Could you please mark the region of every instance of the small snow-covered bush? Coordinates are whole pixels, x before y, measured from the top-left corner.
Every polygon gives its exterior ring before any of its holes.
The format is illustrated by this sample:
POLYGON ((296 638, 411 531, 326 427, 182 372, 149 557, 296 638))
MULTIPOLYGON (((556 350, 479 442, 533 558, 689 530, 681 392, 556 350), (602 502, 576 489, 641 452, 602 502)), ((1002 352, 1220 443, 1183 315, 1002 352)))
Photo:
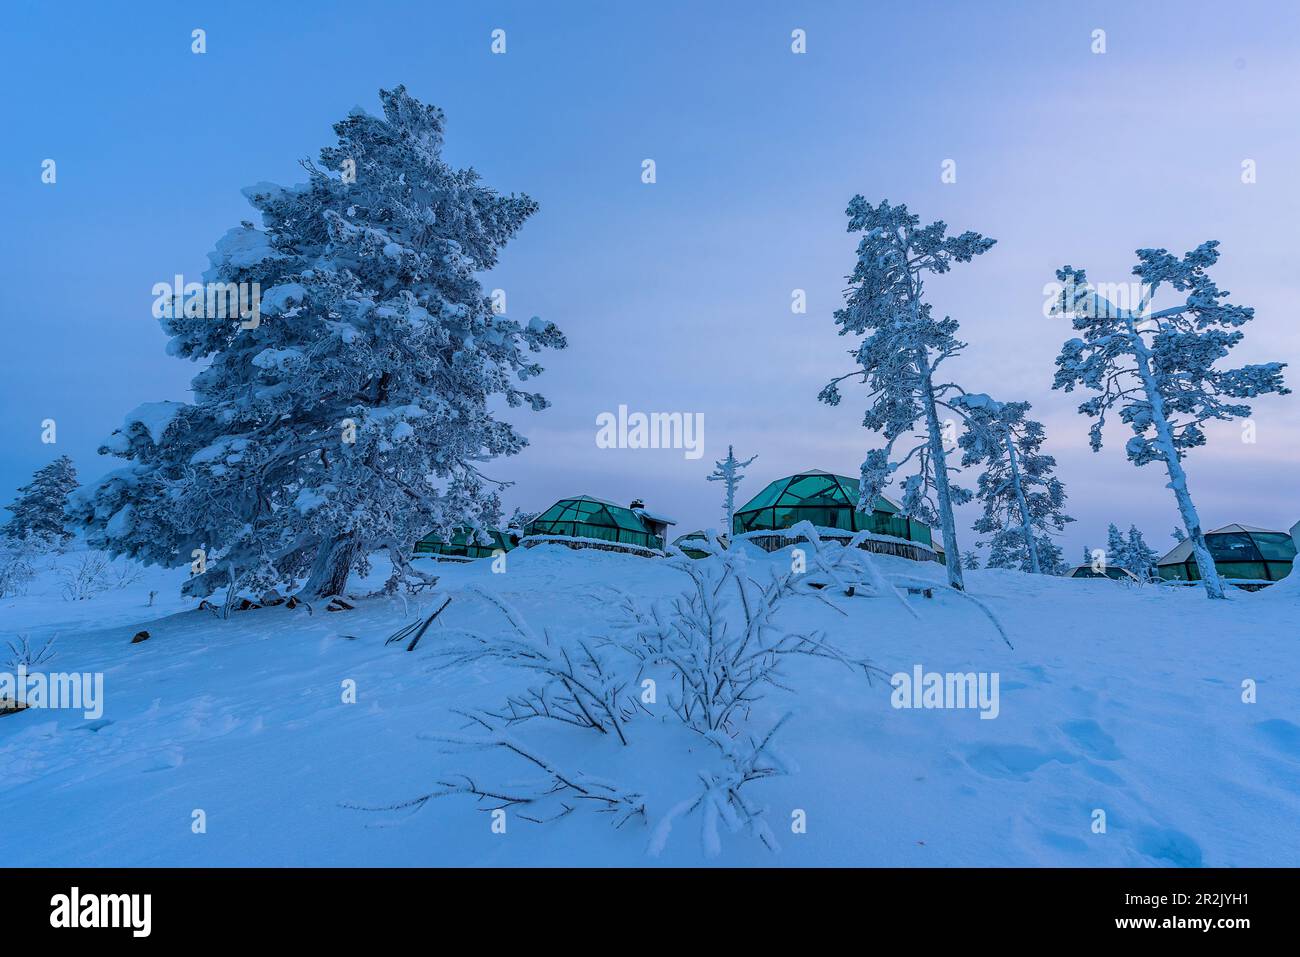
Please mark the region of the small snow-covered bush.
POLYGON ((691 586, 667 612, 657 608, 643 614, 630 601, 624 606, 632 627, 620 647, 641 664, 641 675, 654 670, 664 673, 677 695, 669 694, 669 704, 684 724, 700 732, 730 732, 750 706, 771 689, 784 687, 786 665, 791 655, 829 658, 870 675, 869 661, 849 657, 816 632, 794 632, 774 621, 778 610, 789 599, 801 595, 817 601, 826 601, 819 592, 811 588, 806 574, 780 573, 770 566, 767 580, 753 578, 743 551, 719 551, 713 561, 677 560, 674 565, 691 579, 691 586))
POLYGON ((25 543, 11 542, 0 546, 0 598, 14 597, 25 594, 27 586, 35 576, 31 550, 25 543))
POLYGON ((114 590, 124 590, 140 582, 144 575, 144 566, 138 562, 124 557, 121 561, 112 563, 107 579, 114 590))
POLYGON ((10 655, 7 664, 9 672, 15 672, 21 667, 29 671, 34 667, 49 661, 56 656, 52 648, 56 637, 52 636, 39 649, 35 649, 31 646, 29 638, 26 634, 19 634, 16 641, 6 642, 10 655))
POLYGON ((783 621, 782 610, 792 602, 818 602, 838 611, 812 584, 841 576, 860 578, 869 556, 856 548, 823 547, 813 534, 809 572, 779 572, 764 563, 761 575, 742 550, 722 550, 712 538, 700 546, 712 556, 696 562, 678 551, 668 561, 689 580, 687 589, 674 601, 646 607, 624 595, 616 624, 596 636, 536 632, 518 611, 497 595, 476 587, 468 593, 492 606, 507 623, 498 632, 444 627, 420 647, 439 669, 491 663, 523 672, 529 680, 499 703, 461 713, 478 734, 429 736, 454 752, 496 753, 513 759, 506 772, 467 771, 442 775, 430 792, 388 808, 419 808, 433 798, 468 793, 495 811, 511 807, 525 821, 546 822, 585 808, 608 813, 619 827, 638 819, 648 824, 652 806, 638 787, 626 786, 591 772, 591 765, 628 767, 623 748, 637 749, 636 767, 700 767, 693 783, 664 801, 647 850, 658 855, 677 821, 697 813, 703 848, 711 856, 721 852, 720 828, 752 835, 774 850, 777 844, 748 785, 787 772, 772 743, 788 716, 761 703, 770 695, 798 696, 800 675, 789 667, 795 658, 820 658, 843 665, 868 679, 879 671, 867 659, 848 654, 817 631, 795 629, 783 621), (573 737, 560 745, 552 732, 545 739, 567 757, 559 762, 517 735, 537 721, 567 726, 573 737), (515 777, 521 762, 534 776, 522 782, 515 777))
POLYGON ((110 574, 110 559, 106 553, 92 550, 81 553, 71 564, 63 566, 58 573, 65 600, 76 601, 90 599, 111 587, 110 574))

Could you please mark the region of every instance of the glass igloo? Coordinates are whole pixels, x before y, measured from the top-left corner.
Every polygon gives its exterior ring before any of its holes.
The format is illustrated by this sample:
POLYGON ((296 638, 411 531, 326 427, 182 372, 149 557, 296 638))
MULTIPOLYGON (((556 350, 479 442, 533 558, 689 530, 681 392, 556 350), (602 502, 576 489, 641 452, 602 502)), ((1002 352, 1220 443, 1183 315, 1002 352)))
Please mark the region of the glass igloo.
POLYGON ((526 536, 547 536, 564 538, 594 540, 619 545, 629 545, 645 549, 662 550, 663 539, 653 533, 639 515, 629 508, 587 495, 581 495, 560 500, 535 518, 524 530, 526 536))
POLYGON ((932 533, 928 525, 902 515, 899 506, 883 496, 875 496, 870 513, 858 512, 857 507, 860 485, 857 479, 820 470, 807 470, 772 482, 735 513, 732 532, 739 534, 760 531, 788 529, 805 520, 821 529, 841 530, 847 533, 863 531, 921 544, 927 547, 926 559, 931 557, 932 533))
POLYGON ((496 529, 485 529, 482 533, 466 527, 457 527, 446 540, 433 532, 416 543, 414 550, 416 556, 469 560, 492 556, 498 551, 508 551, 516 547, 517 537, 512 533, 505 533, 496 529), (481 539, 487 539, 489 543, 485 545, 481 539))
MULTIPOLYGON (((1232 582, 1251 587, 1261 587, 1286 577, 1290 573, 1297 551, 1295 542, 1288 532, 1273 530, 1238 524, 1233 524, 1205 533, 1206 543, 1219 575, 1232 582)), ((1201 577, 1197 567, 1190 540, 1183 540, 1158 561, 1160 578, 1171 581, 1199 581, 1201 577)))

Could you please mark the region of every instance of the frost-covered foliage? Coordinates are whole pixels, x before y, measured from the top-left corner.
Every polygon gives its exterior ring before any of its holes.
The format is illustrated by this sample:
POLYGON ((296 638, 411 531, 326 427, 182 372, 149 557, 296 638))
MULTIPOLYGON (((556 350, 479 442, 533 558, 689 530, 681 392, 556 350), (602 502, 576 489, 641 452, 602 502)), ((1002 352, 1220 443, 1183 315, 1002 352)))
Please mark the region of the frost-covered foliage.
POLYGON ((706 561, 675 558, 676 565, 692 582, 671 608, 656 608, 646 613, 627 605, 632 627, 624 649, 642 664, 638 682, 648 675, 658 675, 667 689, 667 703, 684 724, 704 734, 732 734, 748 709, 769 691, 785 685, 785 666, 792 655, 830 658, 869 675, 869 663, 839 650, 820 633, 795 631, 775 620, 786 601, 800 595, 821 601, 807 573, 771 571, 769 579, 754 579, 742 550, 727 550, 706 561))
POLYGON ((1158 578, 1157 564, 1161 555, 1148 546, 1141 531, 1135 525, 1131 525, 1126 541, 1126 558, 1129 563, 1128 567, 1135 575, 1145 580, 1153 580, 1158 578))
POLYGON ((522 535, 524 530, 529 524, 535 520, 540 513, 526 510, 516 507, 506 524, 507 529, 522 535))
POLYGON ((1036 539, 1036 545, 1040 566, 1040 571, 1044 574, 1057 576, 1066 574, 1072 567, 1065 562, 1062 549, 1053 536, 1047 533, 1040 533, 1036 539))
POLYGON ((261 227, 247 222, 224 235, 210 256, 209 282, 261 284, 260 322, 183 315, 162 320, 172 356, 208 362, 193 380, 194 404, 152 403, 134 411, 101 449, 130 461, 79 498, 74 510, 92 545, 166 566, 196 563, 185 591, 202 596, 222 587, 257 592, 309 577, 303 593, 321 597, 342 592, 351 571, 372 551, 386 548, 399 570, 414 575, 407 560, 413 543, 433 528, 445 532, 456 525, 493 526, 499 517, 498 483, 482 475, 481 463, 522 450, 527 440, 495 414, 495 404, 543 410, 548 402, 525 385, 542 371, 533 354, 566 345, 557 327, 535 318, 524 324, 497 314, 475 275, 496 265, 499 251, 538 207, 527 195, 502 195, 481 183, 474 169, 456 170, 442 160, 444 113, 414 99, 401 87, 381 94, 383 117, 357 110, 334 126, 339 144, 321 150, 319 166, 305 161, 308 182, 290 188, 262 183, 243 192, 260 214, 261 227))
POLYGON ((1060 563, 1060 550, 1054 546, 1054 561, 1045 561, 1039 546, 1073 519, 1063 512, 1066 495, 1062 483, 1054 474, 1055 458, 1040 451, 1046 435, 1042 424, 1025 416, 1031 406, 1026 402, 999 402, 984 394, 957 395, 952 404, 966 413, 966 430, 958 441, 963 451, 962 466, 981 467, 976 495, 984 510, 972 527, 982 535, 990 535, 989 568, 1015 568, 1034 573, 1058 574, 1060 563))
POLYGON ((1138 467, 1156 461, 1164 464, 1208 597, 1224 598, 1224 587, 1208 551, 1181 460, 1189 450, 1205 443, 1204 422, 1249 416, 1250 406, 1240 400, 1270 393, 1286 394, 1282 373, 1285 363, 1272 362, 1218 370, 1214 365, 1244 338, 1239 328, 1253 318, 1253 308, 1226 303, 1227 291, 1220 290, 1207 272, 1218 261, 1218 242, 1209 240, 1180 258, 1163 249, 1137 249, 1138 264, 1131 270, 1143 285, 1142 303, 1135 309, 1123 309, 1098 296, 1087 283, 1085 271, 1066 265, 1055 274, 1063 285, 1056 307, 1084 336, 1066 341, 1058 358, 1054 387, 1070 391, 1079 385, 1099 393, 1079 406, 1079 412, 1094 419, 1089 438, 1094 451, 1100 450, 1106 415, 1114 407, 1133 433, 1126 446, 1127 457, 1138 467), (1185 300, 1159 310, 1148 308, 1164 285, 1185 300))
MULTIPOLYGON (((698 785, 660 810, 646 850, 658 854, 676 822, 697 812, 703 847, 710 856, 720 852, 720 829, 749 834, 775 849, 776 841, 747 785, 787 772, 772 743, 785 718, 759 724, 752 712, 769 694, 799 691, 787 667, 794 656, 832 660, 868 678, 879 671, 866 660, 840 649, 818 630, 795 630, 778 620, 785 606, 797 599, 831 604, 812 584, 841 576, 860 577, 870 557, 856 548, 823 547, 809 526, 811 555, 806 572, 778 571, 766 563, 758 576, 741 549, 724 550, 712 533, 698 546, 712 557, 697 562, 676 551, 670 563, 688 579, 688 588, 673 601, 645 605, 624 594, 616 627, 602 635, 589 637, 534 630, 515 608, 484 588, 471 588, 469 594, 495 607, 507 626, 498 632, 446 627, 422 647, 439 668, 465 667, 487 660, 529 676, 527 683, 498 704, 461 712, 478 735, 437 735, 434 739, 456 751, 494 751, 511 755, 534 776, 526 780, 488 780, 482 775, 446 774, 429 793, 394 807, 420 807, 436 796, 471 795, 496 810, 510 808, 526 821, 547 822, 584 808, 609 813, 617 827, 636 820, 648 825, 651 812, 642 795, 569 760, 565 767, 523 737, 529 725, 554 723, 581 734, 589 764, 601 761, 601 747, 670 749, 668 761, 708 764, 698 772, 698 785)), ((666 759, 662 751, 647 759, 653 764, 666 759)))
POLYGON ((725 459, 715 462, 715 470, 707 477, 708 481, 723 481, 725 490, 723 506, 724 532, 729 535, 733 533, 736 492, 744 476, 742 471, 756 459, 757 454, 744 461, 736 460, 733 446, 728 445, 728 455, 725 459))
POLYGON ((1137 572, 1127 565, 1127 545, 1124 538, 1117 525, 1110 523, 1107 530, 1106 559, 1106 565, 1125 568, 1137 572))
POLYGON ((33 646, 27 634, 21 634, 13 641, 7 641, 8 655, 6 666, 8 671, 15 672, 21 667, 30 671, 58 657, 53 647, 57 636, 51 636, 39 647, 33 646))
POLYGON ((1126 537, 1115 524, 1111 523, 1108 527, 1106 551, 1108 564, 1119 566, 1128 570, 1141 580, 1148 581, 1158 578, 1157 565, 1160 555, 1148 546, 1141 532, 1136 525, 1131 525, 1126 537))
POLYGON ((111 558, 106 553, 94 550, 87 550, 79 554, 69 563, 60 568, 58 573, 63 597, 69 601, 80 601, 90 599, 111 587, 110 578, 111 558))
POLYGON ((962 553, 962 562, 964 569, 971 570, 977 570, 981 567, 981 563, 979 553, 972 549, 968 549, 962 553))
POLYGON ((30 539, 16 540, 0 537, 0 598, 7 598, 24 594, 29 584, 36 576, 35 563, 39 547, 30 539))
POLYGON ((11 540, 27 539, 44 548, 65 544, 74 537, 65 524, 65 512, 70 494, 78 487, 76 471, 70 456, 62 455, 36 471, 28 484, 18 489, 19 495, 7 508, 13 515, 0 529, 0 535, 11 540))
POLYGON ((883 435, 885 448, 870 451, 862 465, 860 510, 868 511, 874 498, 914 456, 917 470, 904 480, 903 513, 942 529, 949 581, 954 588, 964 587, 952 506, 970 501, 970 492, 951 484, 939 409, 957 412, 945 399, 959 389, 954 383, 934 381, 939 364, 965 348, 956 337, 958 323, 950 317, 935 319, 923 298, 925 274, 945 274, 954 262, 967 262, 991 248, 995 241, 969 231, 951 238, 942 220, 923 227, 905 205, 892 206, 885 200, 875 207, 856 195, 847 207, 848 231, 863 233, 844 306, 834 314, 841 335, 863 335, 858 347, 850 352, 859 368, 833 380, 819 394, 820 401, 837 406, 841 400, 839 382, 854 378, 868 386, 869 403, 862 425, 883 435), (896 457, 895 444, 906 436, 909 446, 896 457))

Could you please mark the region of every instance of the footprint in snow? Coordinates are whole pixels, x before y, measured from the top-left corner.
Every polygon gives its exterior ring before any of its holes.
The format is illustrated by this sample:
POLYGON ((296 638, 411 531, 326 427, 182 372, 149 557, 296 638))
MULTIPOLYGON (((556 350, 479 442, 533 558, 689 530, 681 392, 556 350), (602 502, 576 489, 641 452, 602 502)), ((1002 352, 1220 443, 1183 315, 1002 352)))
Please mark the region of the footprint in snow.
POLYGON ((1070 739, 1073 743, 1089 755, 1102 760, 1118 760, 1124 757, 1111 736, 1101 728, 1094 720, 1082 719, 1062 723, 1058 726, 1070 739))
POLYGON ((1283 719, 1271 719, 1255 724, 1257 731, 1271 744, 1279 750, 1296 757, 1300 757, 1300 726, 1283 719))
POLYGON ((93 732, 97 732, 113 724, 115 721, 108 719, 93 720, 73 729, 75 730, 93 732))
POLYGON ((146 768, 146 772, 153 772, 170 770, 181 766, 184 760, 184 754, 183 749, 176 747, 162 749, 152 756, 152 764, 146 768))
POLYGON ((1180 867, 1202 867, 1203 857, 1202 850, 1197 842, 1185 833, 1169 828, 1145 827, 1138 830, 1135 843, 1137 850, 1148 857, 1180 867))
POLYGON ((1029 780, 1029 775, 1048 762, 1074 763, 1077 759, 1066 752, 1049 752, 1022 745, 984 746, 967 755, 966 762, 971 768, 988 777, 1018 780, 1029 780))

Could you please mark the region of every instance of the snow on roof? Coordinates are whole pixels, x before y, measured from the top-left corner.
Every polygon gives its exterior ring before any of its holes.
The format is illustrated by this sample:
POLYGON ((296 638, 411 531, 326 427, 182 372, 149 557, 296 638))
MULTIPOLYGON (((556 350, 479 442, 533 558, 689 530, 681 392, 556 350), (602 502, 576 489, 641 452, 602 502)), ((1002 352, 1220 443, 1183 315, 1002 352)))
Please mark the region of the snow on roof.
POLYGON ((643 507, 637 507, 630 509, 637 515, 648 519, 652 521, 668 525, 677 524, 674 520, 663 515, 652 511, 643 507))

